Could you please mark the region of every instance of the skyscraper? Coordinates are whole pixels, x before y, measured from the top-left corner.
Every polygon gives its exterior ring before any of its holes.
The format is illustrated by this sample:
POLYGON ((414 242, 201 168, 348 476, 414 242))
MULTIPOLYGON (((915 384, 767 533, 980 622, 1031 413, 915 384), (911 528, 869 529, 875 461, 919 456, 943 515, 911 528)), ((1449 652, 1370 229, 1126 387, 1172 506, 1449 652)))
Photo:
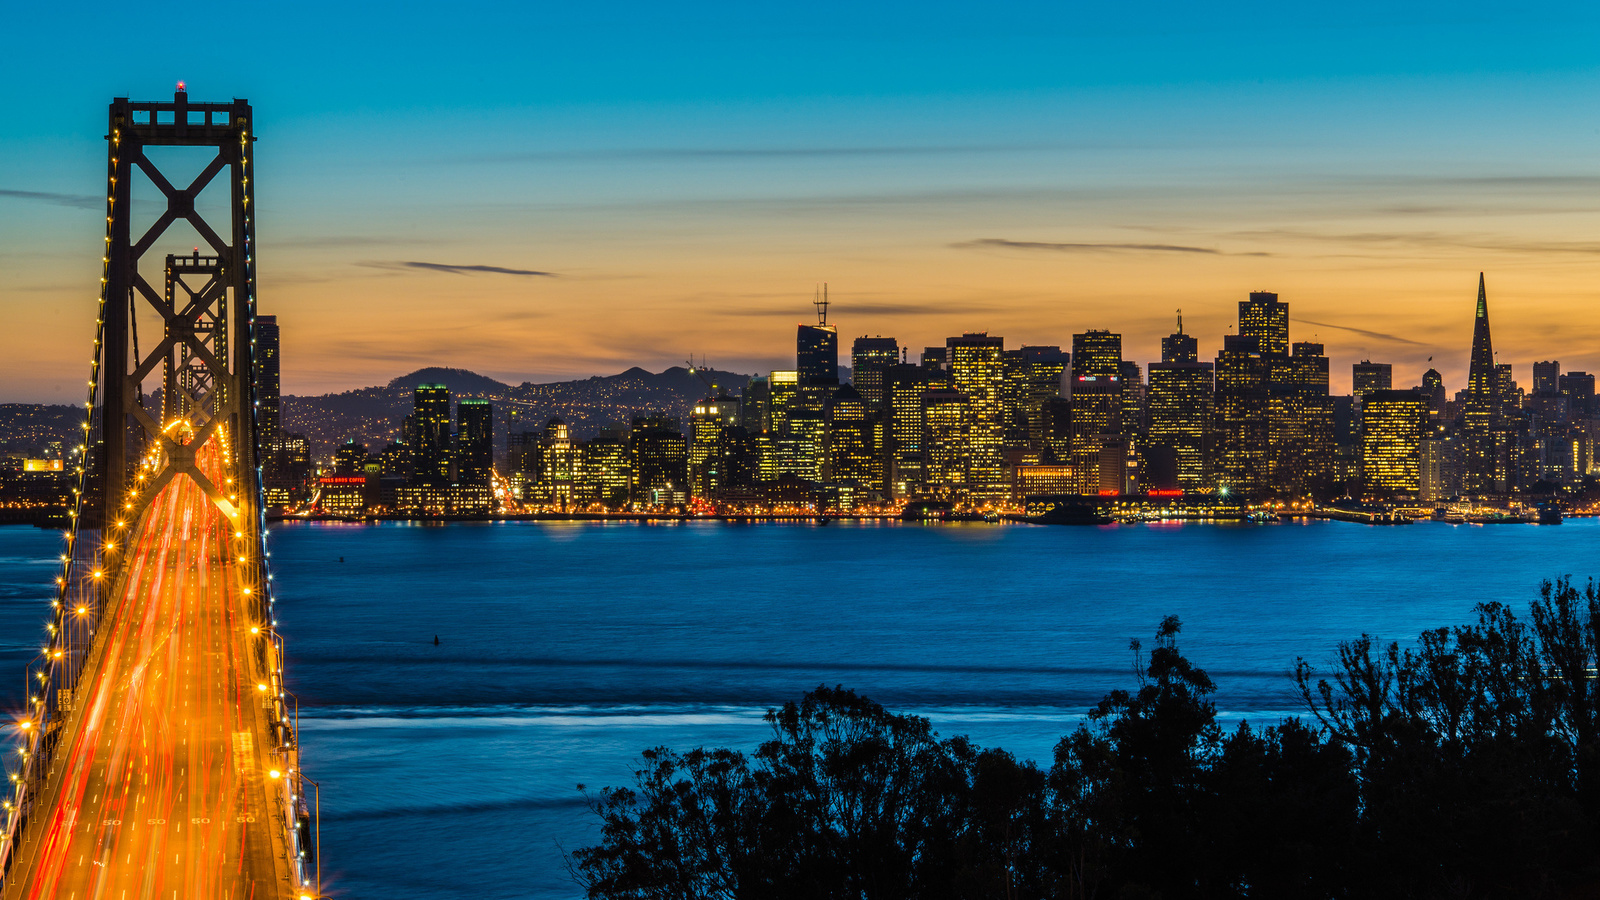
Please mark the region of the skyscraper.
POLYGON ((922 441, 926 461, 925 482, 931 493, 948 498, 959 498, 967 493, 970 458, 968 433, 972 419, 972 403, 967 395, 958 391, 938 390, 925 393, 923 403, 924 433, 922 441))
POLYGON ((886 442, 887 469, 886 475, 890 488, 896 498, 912 495, 921 487, 925 475, 924 441, 924 393, 944 375, 939 370, 905 364, 892 367, 885 372, 885 402, 888 419, 886 442))
POLYGON ((1268 391, 1269 361, 1258 351, 1256 338, 1243 335, 1226 335, 1223 348, 1215 360, 1214 420, 1215 424, 1215 467, 1219 489, 1236 494, 1255 494, 1268 487, 1268 391))
POLYGON ((1558 361, 1542 361, 1533 363, 1533 389, 1535 394, 1553 394, 1559 392, 1559 381, 1560 365, 1558 361))
POLYGON ((1469 493, 1490 493, 1508 490, 1510 475, 1509 444, 1502 429, 1503 404, 1501 374, 1495 363, 1490 331, 1484 275, 1480 274, 1467 388, 1462 396, 1462 488, 1469 493))
POLYGON ((1278 294, 1271 292, 1251 292, 1248 300, 1239 302, 1239 336, 1255 339, 1258 352, 1264 356, 1285 356, 1289 354, 1288 329, 1288 305, 1279 301, 1278 294))
POLYGON ((1162 363, 1191 363, 1198 362, 1198 343, 1196 338, 1184 332, 1181 311, 1178 310, 1176 331, 1162 340, 1162 363))
POLYGON ((1002 501, 1009 495, 1010 487, 1006 475, 1002 449, 1004 444, 1003 395, 1004 366, 1003 361, 1003 338, 989 336, 985 333, 969 333, 946 340, 952 387, 970 399, 970 417, 967 432, 969 452, 967 488, 974 500, 1002 501))
POLYGON ((414 410, 411 423, 410 436, 414 483, 423 486, 444 488, 450 484, 452 459, 451 400, 448 387, 437 384, 422 384, 414 388, 414 410))
POLYGON ((828 481, 853 483, 867 490, 882 490, 882 455, 878 450, 873 423, 863 399, 853 386, 845 385, 834 395, 828 409, 824 479, 828 481))
POLYGON ((1105 330, 1091 330, 1074 335, 1069 390, 1071 437, 1071 462, 1079 494, 1121 493, 1106 486, 1113 482, 1121 483, 1123 472, 1101 473, 1107 442, 1124 441, 1121 336, 1105 330))
POLYGON ((1334 447, 1333 406, 1329 391, 1329 363, 1321 343, 1297 342, 1292 345, 1292 355, 1267 358, 1269 385, 1268 408, 1268 481, 1273 490, 1296 498, 1326 491, 1332 484, 1334 447))
POLYGON ((854 340, 851 357, 852 383, 869 410, 876 411, 881 410, 884 404, 883 385, 885 369, 899 363, 899 347, 895 338, 861 336, 854 340))
POLYGON ((1362 437, 1362 472, 1364 493, 1369 497, 1386 499, 1398 496, 1416 496, 1421 488, 1420 451, 1427 415, 1426 399, 1416 391, 1381 390, 1369 392, 1366 399, 1362 437))
POLYGON ((256 410, 258 443, 264 447, 270 446, 281 433, 280 395, 281 391, 280 344, 280 330, 275 316, 256 316, 254 328, 256 345, 255 372, 257 401, 258 405, 256 410))
POLYGON ((1163 360, 1149 365, 1148 373, 1147 407, 1148 423, 1146 446, 1142 452, 1146 467, 1142 484, 1148 489, 1196 491, 1209 486, 1207 466, 1213 401, 1213 365, 1197 361, 1197 339, 1184 333, 1180 314, 1176 332, 1162 340, 1163 360))
POLYGON ((490 484, 490 477, 493 467, 493 410, 489 401, 480 399, 462 399, 457 406, 457 483, 462 485, 485 486, 490 484))
POLYGON ((818 323, 814 325, 799 324, 797 335, 797 370, 801 387, 834 385, 838 384, 838 339, 837 326, 827 324, 826 317, 828 302, 825 290, 815 302, 818 309, 818 323))
POLYGON ((796 401, 800 376, 797 371, 774 370, 770 374, 768 380, 768 410, 765 418, 768 431, 781 435, 787 433, 789 414, 796 401))

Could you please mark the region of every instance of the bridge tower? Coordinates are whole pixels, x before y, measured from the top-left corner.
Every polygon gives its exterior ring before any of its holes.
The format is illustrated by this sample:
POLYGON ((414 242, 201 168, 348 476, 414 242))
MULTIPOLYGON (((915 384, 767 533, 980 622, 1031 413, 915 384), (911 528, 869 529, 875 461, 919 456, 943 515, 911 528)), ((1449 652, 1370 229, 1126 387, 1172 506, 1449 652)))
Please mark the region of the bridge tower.
MULTIPOLYGON (((70 464, 77 477, 47 645, 29 671, 30 694, 21 754, 0 834, 0 893, 7 897, 44 877, 39 869, 74 831, 44 832, 45 822, 62 820, 63 770, 94 755, 93 741, 118 731, 85 726, 92 697, 121 696, 117 638, 140 604, 159 602, 129 561, 135 539, 146 540, 162 491, 176 479, 191 479, 204 498, 185 487, 197 509, 212 503, 227 519, 206 524, 219 543, 204 557, 166 570, 176 580, 191 566, 206 567, 214 595, 180 615, 160 612, 162 627, 196 648, 201 637, 184 631, 188 617, 212 615, 238 629, 241 656, 224 675, 257 683, 258 691, 234 706, 233 758, 239 778, 237 827, 262 821, 246 851, 288 896, 320 896, 320 865, 306 792, 316 786, 299 771, 295 703, 282 682, 282 643, 274 626, 259 464, 254 326, 256 313, 252 108, 248 102, 192 103, 182 81, 170 102, 115 99, 108 110, 105 232, 99 305, 80 443, 70 464)), ((136 708, 168 718, 153 699, 140 697, 136 708)), ((222 825, 202 816, 192 822, 222 825)))
POLYGON ((103 478, 97 524, 116 521, 127 511, 137 460, 153 452, 158 465, 146 475, 152 497, 176 474, 189 475, 231 518, 259 516, 253 341, 255 302, 252 109, 247 101, 191 103, 181 83, 172 103, 116 100, 111 104, 108 136, 108 207, 100 359, 95 379, 103 388, 100 452, 90 466, 103 478), (219 426, 226 428, 240 482, 234 491, 212 483, 194 465, 192 447, 203 445, 219 426), (192 257, 167 255, 162 290, 153 286, 143 259, 171 226, 180 221, 188 223, 208 247, 204 255, 197 246, 192 257), (156 147, 196 147, 216 152, 187 186, 174 185, 147 151, 156 147), (136 238, 133 229, 134 173, 142 173, 160 194, 166 210, 136 238), (230 192, 224 221, 210 222, 196 200, 226 169, 230 192), (161 340, 143 354, 137 348, 137 310, 147 304, 164 326, 161 340), (163 369, 161 419, 145 408, 142 384, 158 364, 163 369), (189 441, 170 427, 175 418, 188 422, 189 441), (191 280, 195 275, 206 278, 197 288, 191 280))

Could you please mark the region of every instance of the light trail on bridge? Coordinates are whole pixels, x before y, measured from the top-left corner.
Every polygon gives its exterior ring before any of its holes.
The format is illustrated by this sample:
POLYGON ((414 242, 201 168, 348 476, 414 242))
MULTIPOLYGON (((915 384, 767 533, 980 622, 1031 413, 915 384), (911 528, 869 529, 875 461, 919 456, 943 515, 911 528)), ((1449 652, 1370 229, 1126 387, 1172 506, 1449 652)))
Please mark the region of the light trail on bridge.
MULTIPOLYGON (((302 896, 292 856, 294 755, 277 745, 286 733, 276 720, 279 691, 269 622, 256 621, 244 571, 250 551, 230 521, 192 479, 180 475, 168 482, 127 535, 129 544, 88 664, 32 820, 24 833, 6 900, 162 898, 241 900, 302 896)), ((227 483, 221 438, 214 438, 196 452, 196 464, 217 486, 227 483)))

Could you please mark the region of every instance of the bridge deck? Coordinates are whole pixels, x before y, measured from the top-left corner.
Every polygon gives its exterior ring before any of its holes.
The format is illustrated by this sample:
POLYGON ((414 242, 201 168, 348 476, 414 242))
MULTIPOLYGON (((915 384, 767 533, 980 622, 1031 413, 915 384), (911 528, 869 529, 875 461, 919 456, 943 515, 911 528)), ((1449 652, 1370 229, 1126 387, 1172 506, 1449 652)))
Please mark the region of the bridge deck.
MULTIPOLYGON (((267 698, 276 692, 261 660, 266 627, 250 620, 252 604, 243 596, 231 539, 233 526, 187 476, 172 479, 130 533, 130 546, 70 714, 63 725, 63 740, 20 843, 6 898, 218 898, 224 900, 292 897, 296 881, 288 858, 287 771, 293 760, 280 752, 267 698)), ((210 444, 197 454, 202 469, 220 485, 218 451, 210 444)))

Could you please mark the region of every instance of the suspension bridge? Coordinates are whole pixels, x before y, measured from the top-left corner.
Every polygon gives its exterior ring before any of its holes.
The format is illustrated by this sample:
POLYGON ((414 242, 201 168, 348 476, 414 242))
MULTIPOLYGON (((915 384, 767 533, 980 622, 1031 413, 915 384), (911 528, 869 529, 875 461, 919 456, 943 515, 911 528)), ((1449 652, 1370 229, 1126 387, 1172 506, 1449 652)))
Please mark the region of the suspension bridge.
POLYGON ((99 301, 81 437, 71 462, 77 480, 55 593, 38 656, 28 668, 27 704, 10 725, 19 745, 7 764, 11 785, 0 848, 4 900, 51 898, 316 898, 322 895, 317 845, 318 789, 300 769, 296 702, 283 683, 283 646, 275 626, 262 503, 254 328, 256 309, 252 109, 247 101, 192 103, 182 83, 171 102, 112 101, 107 132, 106 222, 99 301), (147 348, 139 348, 139 323, 144 322, 147 348), (194 177, 173 179, 185 165, 194 177))

